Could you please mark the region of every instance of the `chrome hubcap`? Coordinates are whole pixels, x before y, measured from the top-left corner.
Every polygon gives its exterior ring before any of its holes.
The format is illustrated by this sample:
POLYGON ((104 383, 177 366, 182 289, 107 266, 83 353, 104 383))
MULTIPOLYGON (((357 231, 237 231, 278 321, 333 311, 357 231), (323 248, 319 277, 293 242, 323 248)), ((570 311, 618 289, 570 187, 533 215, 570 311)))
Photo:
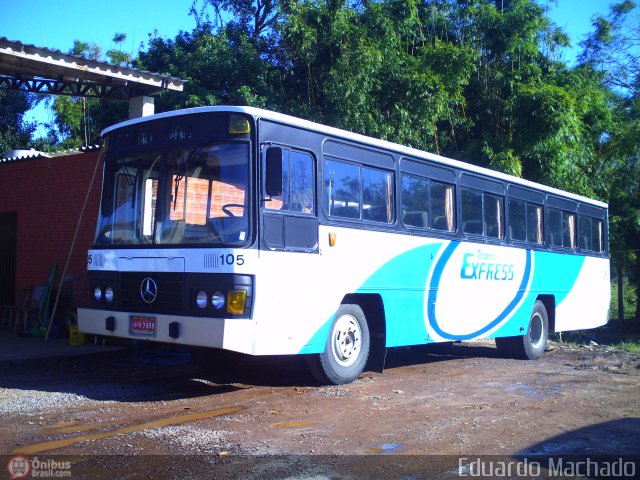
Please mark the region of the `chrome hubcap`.
POLYGON ((334 359, 342 366, 347 367, 356 362, 360 352, 362 339, 360 326, 356 319, 350 315, 343 315, 337 321, 334 328, 331 345, 334 359))
POLYGON ((543 342, 543 321, 541 315, 537 313, 532 316, 531 321, 530 327, 529 338, 531 344, 534 349, 539 349, 543 342))

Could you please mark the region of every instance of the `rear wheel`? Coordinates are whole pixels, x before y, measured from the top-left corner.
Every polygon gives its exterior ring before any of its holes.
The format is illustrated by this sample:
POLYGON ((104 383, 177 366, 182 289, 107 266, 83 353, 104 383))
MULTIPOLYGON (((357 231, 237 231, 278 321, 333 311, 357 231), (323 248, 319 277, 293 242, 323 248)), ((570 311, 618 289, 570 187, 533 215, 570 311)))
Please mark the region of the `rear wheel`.
POLYGON ((355 304, 341 304, 334 318, 324 351, 320 354, 311 356, 309 360, 313 376, 322 383, 344 384, 353 382, 363 371, 369 355, 370 343, 369 331, 365 316, 360 306, 355 304))
POLYGON ((545 350, 548 338, 548 317, 546 309, 544 305, 540 300, 536 300, 530 319, 527 333, 521 336, 498 338, 495 339, 497 348, 506 356, 523 359, 534 360, 540 358, 543 354, 545 350))

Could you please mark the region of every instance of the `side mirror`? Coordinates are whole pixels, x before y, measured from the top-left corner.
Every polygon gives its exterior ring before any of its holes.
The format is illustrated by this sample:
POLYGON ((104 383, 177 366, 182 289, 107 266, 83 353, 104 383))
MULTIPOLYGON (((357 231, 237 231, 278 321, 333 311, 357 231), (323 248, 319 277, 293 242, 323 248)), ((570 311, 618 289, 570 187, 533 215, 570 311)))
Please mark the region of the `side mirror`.
POLYGON ((283 162, 283 150, 279 147, 269 147, 266 151, 266 180, 265 184, 266 190, 266 195, 270 197, 280 196, 283 192, 282 178, 283 162))

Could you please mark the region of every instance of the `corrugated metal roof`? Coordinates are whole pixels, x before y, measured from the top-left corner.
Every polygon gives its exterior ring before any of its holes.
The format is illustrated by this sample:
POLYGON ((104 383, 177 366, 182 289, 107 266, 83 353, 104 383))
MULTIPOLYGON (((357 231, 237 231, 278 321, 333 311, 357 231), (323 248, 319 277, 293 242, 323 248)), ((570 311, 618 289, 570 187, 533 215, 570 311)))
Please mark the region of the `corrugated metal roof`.
POLYGON ((10 88, 43 93, 55 93, 83 95, 94 89, 96 96, 127 98, 144 94, 151 94, 166 90, 182 91, 185 81, 172 76, 111 64, 107 62, 88 59, 56 50, 10 40, 5 37, 0 37, 0 79, 10 88), (84 82, 78 91, 72 89, 79 82, 84 82))
POLYGON ((25 161, 43 158, 55 158, 82 153, 92 152, 100 150, 101 145, 96 144, 94 145, 84 146, 79 148, 71 149, 58 152, 48 153, 34 150, 26 151, 30 153, 9 157, 8 156, 0 158, 0 164, 11 163, 21 161, 25 161))

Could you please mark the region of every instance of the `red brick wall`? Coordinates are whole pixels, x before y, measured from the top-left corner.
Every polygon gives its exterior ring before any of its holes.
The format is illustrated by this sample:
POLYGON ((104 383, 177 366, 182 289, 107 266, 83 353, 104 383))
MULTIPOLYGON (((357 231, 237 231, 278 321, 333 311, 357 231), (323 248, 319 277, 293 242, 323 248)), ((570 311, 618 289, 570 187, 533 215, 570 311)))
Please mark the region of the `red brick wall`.
MULTIPOLYGON (((99 153, 90 152, 62 156, 16 161, 0 164, 0 212, 17 212, 16 296, 32 285, 45 285, 53 263, 57 262, 57 272, 54 284, 55 292, 57 290, 89 184, 99 153)), ((87 251, 91 246, 95 232, 101 188, 102 170, 101 165, 96 177, 71 260, 65 278, 59 311, 88 303, 86 284, 86 265, 87 251)))
MULTIPOLYGON (((187 205, 187 214, 186 223, 194 225, 205 225, 207 220, 206 216, 209 185, 208 179, 190 178, 187 179, 187 193, 186 197, 187 205)), ((217 181, 212 181, 211 203, 212 207, 209 216, 212 218, 227 217, 228 215, 222 211, 222 205, 245 205, 245 191, 233 185, 217 181)), ((170 219, 175 220, 182 219, 184 202, 184 179, 178 184, 177 196, 175 200, 175 206, 170 213, 170 219)), ((227 209, 236 216, 243 216, 245 212, 243 207, 230 207, 227 209)), ((171 192, 175 192, 175 175, 171 188, 171 192)))

